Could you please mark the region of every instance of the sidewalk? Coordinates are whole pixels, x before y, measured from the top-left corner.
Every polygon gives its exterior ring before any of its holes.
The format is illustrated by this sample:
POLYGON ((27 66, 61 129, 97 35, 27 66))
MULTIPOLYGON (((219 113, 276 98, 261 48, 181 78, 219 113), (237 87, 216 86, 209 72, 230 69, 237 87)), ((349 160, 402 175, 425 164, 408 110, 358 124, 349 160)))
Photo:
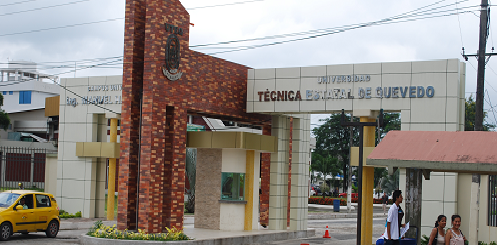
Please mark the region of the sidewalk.
MULTIPOLYGON (((357 203, 352 203, 352 211, 349 213, 346 206, 340 206, 340 212, 333 212, 333 205, 308 204, 308 220, 320 220, 338 218, 357 218, 357 203)), ((104 220, 101 218, 75 218, 71 219, 61 219, 60 230, 71 230, 88 229, 92 227, 95 221, 100 220, 104 220)), ((386 217, 383 213, 381 204, 373 204, 373 217, 386 217)), ((186 227, 190 226, 193 227, 194 221, 194 215, 184 215, 184 226, 186 227)), ((104 226, 111 226, 118 223, 115 221, 103 221, 104 226)), ((391 205, 387 205, 387 212, 391 205)))

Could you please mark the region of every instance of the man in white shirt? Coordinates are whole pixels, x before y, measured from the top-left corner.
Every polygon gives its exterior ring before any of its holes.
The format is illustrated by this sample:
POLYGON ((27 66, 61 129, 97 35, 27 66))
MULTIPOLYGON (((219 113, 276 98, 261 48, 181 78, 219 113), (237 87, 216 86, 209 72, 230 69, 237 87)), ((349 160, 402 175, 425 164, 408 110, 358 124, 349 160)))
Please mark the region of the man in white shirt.
POLYGON ((400 239, 400 226, 405 227, 405 224, 400 225, 404 214, 399 204, 402 203, 403 198, 401 190, 394 190, 393 196, 394 204, 390 208, 388 212, 386 229, 384 234, 385 240, 385 245, 399 245, 400 239))

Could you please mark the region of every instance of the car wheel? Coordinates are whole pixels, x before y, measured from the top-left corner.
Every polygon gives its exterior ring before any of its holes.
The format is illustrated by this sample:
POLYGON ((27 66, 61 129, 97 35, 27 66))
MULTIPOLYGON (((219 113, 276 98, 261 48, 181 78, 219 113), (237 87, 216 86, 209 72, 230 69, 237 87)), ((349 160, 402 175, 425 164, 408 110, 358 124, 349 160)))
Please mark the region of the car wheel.
POLYGON ((59 225, 57 221, 53 220, 49 223, 49 224, 46 230, 46 234, 48 238, 55 238, 57 236, 59 229, 59 225))
POLYGON ((5 222, 0 225, 0 240, 4 241, 9 240, 12 234, 12 228, 10 224, 6 222, 5 222))

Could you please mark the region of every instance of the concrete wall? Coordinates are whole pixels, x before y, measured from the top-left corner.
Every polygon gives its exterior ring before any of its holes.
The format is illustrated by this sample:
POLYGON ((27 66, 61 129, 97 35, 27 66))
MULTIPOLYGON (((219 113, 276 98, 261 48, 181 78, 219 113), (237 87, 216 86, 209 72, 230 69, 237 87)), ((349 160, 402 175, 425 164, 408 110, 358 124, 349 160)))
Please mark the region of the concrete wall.
MULTIPOLYGON (((233 204, 221 203, 220 210, 220 230, 244 230, 245 210, 245 204, 233 204)), ((222 172, 246 173, 246 149, 222 149, 222 172)), ((218 188, 219 189, 221 185, 221 181, 219 181, 218 188)), ((259 206, 255 204, 254 209, 255 209, 259 206)), ((246 195, 246 190, 243 194, 246 195)), ((245 190, 248 188, 245 186, 245 190)), ((244 182, 247 184, 247 181, 244 182)), ((245 196, 245 200, 247 199, 245 196)))
POLYGON ((430 176, 430 180, 425 180, 423 177, 422 190, 422 202, 421 225, 421 234, 429 235, 434 226, 437 217, 442 214, 447 216, 447 227, 450 227, 450 217, 454 214, 458 213, 458 173, 431 172, 430 176))
MULTIPOLYGON (((489 191, 488 187, 489 187, 489 175, 481 175, 480 186, 479 212, 478 233, 478 241, 483 241, 488 244, 492 241, 497 241, 497 227, 492 227, 487 225, 488 223, 488 205, 489 191)), ((471 178, 470 178, 468 183, 471 183, 471 178)))
MULTIPOLYGON (((458 176, 457 191, 458 189, 457 208, 457 214, 461 216, 462 222, 460 229, 462 230, 463 234, 467 234, 466 236, 468 239, 469 231, 469 223, 468 221, 470 217, 470 204, 471 198, 470 198, 472 178, 472 174, 468 174, 460 173, 458 176)), ((447 227, 451 227, 451 214, 447 214, 447 227)), ((482 209, 482 206, 480 206, 481 213, 487 213, 486 209, 482 209)), ((485 219, 486 221, 486 216, 485 219)))
POLYGON ((221 206, 219 202, 221 195, 221 180, 222 158, 222 149, 197 148, 196 181, 195 212, 195 221, 194 226, 195 228, 220 229, 221 206))
POLYGON ((72 213, 82 211, 83 217, 104 217, 104 210, 106 160, 88 157, 76 157, 76 142, 107 142, 105 112, 121 113, 121 105, 119 101, 121 94, 120 86, 122 82, 122 76, 97 77, 66 79, 61 79, 61 84, 81 96, 108 96, 104 103, 96 105, 83 103, 82 99, 62 89, 60 90, 59 133, 59 145, 57 183, 57 190, 56 195, 60 208, 72 213), (75 104, 67 104, 67 98, 74 99, 75 104), (114 85, 119 85, 117 91, 110 88, 114 85))
POLYGON ((221 203, 220 208, 220 230, 237 231, 244 230, 245 204, 233 204, 221 203))
POLYGON ((222 172, 246 173, 246 150, 244 149, 223 149, 222 152, 222 172))
POLYGON ((56 194, 57 186, 57 154, 47 154, 46 160, 45 171, 45 186, 44 190, 45 192, 50 193, 54 195, 56 194))

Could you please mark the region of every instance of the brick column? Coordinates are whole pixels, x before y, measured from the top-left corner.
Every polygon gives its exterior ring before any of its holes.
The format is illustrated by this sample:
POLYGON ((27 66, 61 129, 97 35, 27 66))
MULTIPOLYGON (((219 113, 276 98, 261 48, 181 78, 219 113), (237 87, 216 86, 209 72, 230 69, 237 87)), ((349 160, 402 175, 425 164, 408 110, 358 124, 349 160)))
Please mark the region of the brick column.
MULTIPOLYGON (((261 225, 263 224, 268 225, 269 220, 268 218, 269 200, 270 178, 271 153, 261 153, 261 174, 260 172, 261 179, 261 183, 260 206, 260 221, 261 225)), ((271 125, 267 126, 263 126, 263 135, 271 135, 271 125)))
POLYGON ((166 175, 164 177, 164 202, 162 218, 163 220, 163 225, 162 229, 165 230, 164 227, 173 228, 171 227, 183 228, 184 203, 185 181, 186 153, 186 142, 187 124, 188 120, 187 116, 187 112, 185 108, 177 108, 167 107, 166 115, 167 119, 166 121, 165 148, 165 171, 166 175))
POLYGON ((136 229, 137 183, 138 169, 139 139, 140 111, 140 102, 142 86, 144 53, 145 31, 145 0, 126 0, 126 12, 124 44, 123 78, 122 95, 123 99, 122 110, 122 118, 120 140, 121 154, 119 164, 119 179, 118 190, 119 194, 118 207, 118 229, 136 229))

